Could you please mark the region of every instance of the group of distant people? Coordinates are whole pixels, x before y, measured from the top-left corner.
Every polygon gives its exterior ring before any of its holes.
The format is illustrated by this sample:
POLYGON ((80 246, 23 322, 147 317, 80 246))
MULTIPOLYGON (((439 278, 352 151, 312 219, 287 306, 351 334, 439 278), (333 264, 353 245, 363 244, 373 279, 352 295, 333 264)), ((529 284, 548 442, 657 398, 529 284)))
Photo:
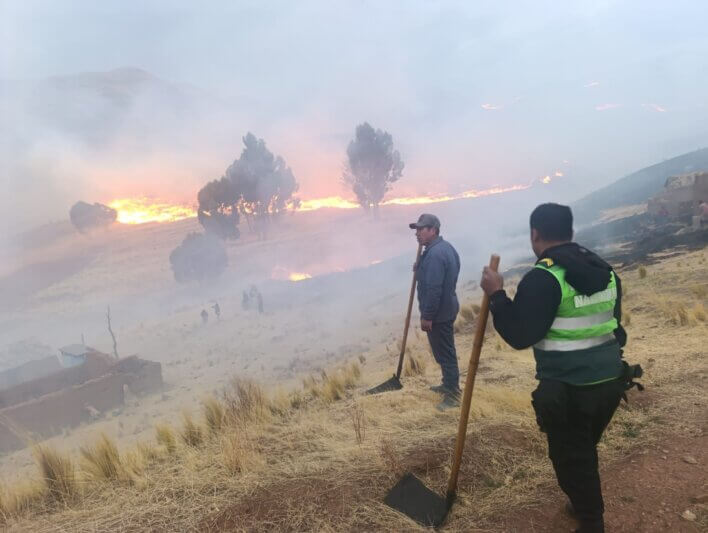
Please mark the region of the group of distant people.
MULTIPOLYGON (((258 311, 261 315, 264 311, 264 307, 262 294, 255 285, 251 285, 248 291, 244 290, 242 298, 242 309, 246 311, 253 309, 258 311)), ((218 302, 215 302, 211 307, 213 310, 218 322, 221 316, 221 309, 218 302)), ((209 320, 209 313, 206 309, 202 309, 200 315, 203 325, 207 324, 209 320)))
POLYGON ((263 300, 262 295, 258 289, 255 285, 251 285, 251 286, 248 292, 244 290, 242 298, 242 308, 245 310, 253 309, 257 309, 260 314, 264 313, 263 300))
MULTIPOLYGON (((209 315, 205 308, 203 309, 200 314, 202 321, 203 325, 204 324, 208 323, 209 317, 209 315)), ((217 301, 212 307, 217 318, 217 320, 220 320, 221 310, 219 305, 217 301)))

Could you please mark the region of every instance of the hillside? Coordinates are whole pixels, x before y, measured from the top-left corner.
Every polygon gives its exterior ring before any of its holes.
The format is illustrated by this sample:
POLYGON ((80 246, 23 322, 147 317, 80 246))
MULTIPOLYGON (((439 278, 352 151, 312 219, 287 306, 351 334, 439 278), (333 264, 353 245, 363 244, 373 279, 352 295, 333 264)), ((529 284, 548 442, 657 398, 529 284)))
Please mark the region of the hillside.
POLYGON ((576 221, 580 224, 587 224, 596 219, 600 212, 609 209, 646 202, 649 198, 662 190, 666 180, 669 176, 708 168, 708 148, 703 148, 656 164, 645 168, 619 179, 613 183, 594 192, 577 201, 572 205, 576 221))
MULTIPOLYGON (((191 405, 191 416, 173 412, 161 420, 152 437, 131 448, 99 441, 98 434, 86 440, 84 458, 63 456, 65 483, 51 485, 54 493, 35 480, 7 486, 2 499, 8 531, 374 531, 424 531, 381 503, 385 494, 403 473, 411 470, 436 492, 443 492, 457 423, 456 412, 436 413, 436 398, 426 388, 439 377, 422 335, 412 333, 409 357, 421 366, 407 365, 403 390, 373 397, 362 395, 365 388, 388 378, 396 347, 381 343, 361 358, 355 354, 344 364, 327 368, 327 374, 314 374, 287 394, 273 386, 262 386, 235 380, 219 399, 191 405)), ((631 337, 625 356, 644 365, 646 392, 630 391, 628 404, 622 406, 599 447, 604 474, 608 529, 617 532, 702 531, 706 525, 703 466, 706 460, 705 380, 708 370, 702 356, 706 335, 706 290, 708 274, 705 251, 666 258, 646 270, 622 270, 625 288, 625 324, 631 337)), ((542 435, 536 429, 528 396, 534 385, 531 354, 509 350, 491 330, 485 341, 457 500, 444 528, 448 531, 566 532, 574 525, 561 511, 564 501, 554 483, 542 435)), ((471 347, 471 326, 463 320, 457 325, 460 359, 465 362, 471 347)), ((479 292, 465 296, 465 305, 479 300, 479 292)))

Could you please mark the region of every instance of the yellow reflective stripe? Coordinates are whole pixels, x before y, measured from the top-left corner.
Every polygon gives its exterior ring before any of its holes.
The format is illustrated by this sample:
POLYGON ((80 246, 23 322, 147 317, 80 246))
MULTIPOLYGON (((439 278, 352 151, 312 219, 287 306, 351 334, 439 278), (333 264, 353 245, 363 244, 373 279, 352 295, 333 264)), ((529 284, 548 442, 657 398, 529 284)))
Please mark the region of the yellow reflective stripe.
POLYGON ((614 316, 613 310, 580 317, 556 317, 550 328, 554 330, 572 330, 590 327, 609 322, 614 316))
POLYGON ((571 351, 585 349, 601 345, 611 341, 615 339, 614 334, 610 333, 601 336, 577 340, 563 340, 543 339, 534 345, 535 348, 546 351, 571 351))

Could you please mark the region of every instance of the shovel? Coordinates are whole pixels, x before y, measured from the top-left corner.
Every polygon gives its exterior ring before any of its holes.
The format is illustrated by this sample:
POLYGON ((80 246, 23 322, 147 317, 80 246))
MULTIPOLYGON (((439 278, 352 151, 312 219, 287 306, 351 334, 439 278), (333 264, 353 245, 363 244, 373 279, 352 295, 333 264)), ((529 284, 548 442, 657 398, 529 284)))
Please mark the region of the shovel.
MULTIPOLYGON (((384 503, 394 509, 403 513, 422 525, 437 527, 443 523, 455 499, 458 478, 465 442, 472 394, 488 317, 489 297, 484 293, 476 326, 474 342, 469 364, 461 407, 461 412, 452 467, 445 497, 439 495, 429 489, 412 473, 408 473, 392 488, 384 499, 384 503)), ((497 271, 499 263, 499 256, 492 254, 489 265, 492 270, 497 271)))
POLYGON ((400 381, 400 377, 402 370, 408 334, 416 285, 416 274, 415 270, 420 259, 423 246, 419 244, 414 265, 415 265, 411 286, 403 335, 397 370, 395 374, 388 380, 377 386, 366 391, 366 394, 374 394, 401 389, 402 385, 400 381))

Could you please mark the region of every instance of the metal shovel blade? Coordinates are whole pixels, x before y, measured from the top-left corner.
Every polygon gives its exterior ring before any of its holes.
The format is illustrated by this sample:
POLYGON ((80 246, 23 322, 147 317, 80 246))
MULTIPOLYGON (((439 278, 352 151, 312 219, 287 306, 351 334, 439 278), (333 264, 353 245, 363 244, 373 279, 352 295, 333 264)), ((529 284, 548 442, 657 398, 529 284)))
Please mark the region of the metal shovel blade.
POLYGON ((366 394, 376 394, 389 391, 399 390, 403 388, 399 378, 394 374, 390 379, 381 384, 366 391, 366 394))
POLYGON ((438 527, 442 524, 448 513, 450 506, 446 498, 440 496, 426 487, 418 478, 409 472, 392 488, 384 499, 384 503, 390 507, 404 514, 424 526, 438 527))

